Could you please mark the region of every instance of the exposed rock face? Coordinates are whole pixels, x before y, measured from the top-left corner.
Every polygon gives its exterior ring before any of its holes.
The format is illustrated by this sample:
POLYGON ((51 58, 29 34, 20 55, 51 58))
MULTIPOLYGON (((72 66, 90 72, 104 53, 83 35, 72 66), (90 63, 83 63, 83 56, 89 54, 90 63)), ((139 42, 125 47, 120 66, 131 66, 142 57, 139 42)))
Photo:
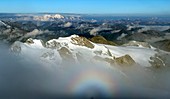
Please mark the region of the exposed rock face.
POLYGON ((61 46, 60 42, 54 41, 49 43, 48 41, 46 44, 47 49, 48 48, 52 48, 53 49, 57 48, 57 49, 61 47, 61 46))
POLYGON ((123 65, 127 66, 128 64, 128 66, 136 64, 135 63, 135 61, 130 57, 132 56, 126 55, 121 57, 115 58, 116 63, 119 65, 123 65))
POLYGON ((48 52, 44 53, 41 57, 43 58, 47 58, 51 60, 54 60, 55 59, 54 52, 48 52))
POLYGON ((103 44, 112 45, 116 46, 117 44, 111 41, 106 40, 103 36, 96 36, 90 39, 90 40, 95 43, 103 44))
POLYGON ((154 43, 153 46, 159 49, 167 51, 170 51, 170 40, 166 39, 168 40, 164 40, 160 41, 154 43))
POLYGON ((58 51, 62 59, 62 63, 74 63, 75 61, 74 57, 73 56, 73 55, 70 50, 65 47, 63 47, 59 50, 58 51))
POLYGON ((144 30, 140 30, 136 33, 134 33, 126 36, 122 39, 129 41, 129 40, 142 41, 146 41, 148 39, 155 38, 163 36, 165 36, 165 34, 159 31, 152 30, 142 31, 144 30))
POLYGON ((92 49, 94 48, 94 46, 89 40, 84 37, 73 37, 71 38, 72 42, 70 43, 81 46, 85 46, 92 49))
POLYGON ((103 59, 107 62, 110 63, 111 66, 115 66, 116 63, 115 58, 115 57, 111 58, 107 58, 103 59))
POLYGON ((132 40, 139 41, 145 41, 146 39, 150 39, 152 37, 145 35, 147 34, 139 33, 133 33, 135 34, 128 35, 121 39, 124 41, 128 41, 132 40))
POLYGON ((113 56, 113 58, 103 58, 99 56, 94 56, 94 59, 99 61, 106 62, 110 64, 110 66, 114 66, 116 64, 113 56))
POLYGON ((11 47, 11 51, 15 53, 20 53, 21 51, 21 49, 20 42, 15 42, 11 47))
POLYGON ((30 38, 25 42, 28 44, 34 44, 34 42, 32 38, 30 38))
POLYGON ((132 41, 129 42, 129 43, 122 45, 125 46, 135 46, 140 47, 151 48, 151 45, 145 42, 132 41))
POLYGON ((145 31, 141 33, 146 34, 149 36, 157 37, 164 36, 164 33, 160 32, 161 31, 151 30, 147 30, 149 31, 145 31))
POLYGON ((108 48, 106 46, 107 50, 107 55, 112 57, 112 54, 108 48))
POLYGON ((165 64, 164 62, 159 55, 156 54, 154 57, 150 57, 151 60, 150 63, 152 66, 153 67, 159 68, 166 65, 165 64))
POLYGON ((108 63, 110 63, 111 66, 116 64, 122 66, 130 66, 135 64, 135 61, 128 55, 126 55, 121 57, 115 58, 116 57, 108 58, 104 58, 97 56, 94 57, 94 59, 100 61, 104 61, 108 63))
POLYGON ((28 41, 27 39, 25 43, 31 45, 36 45, 37 44, 42 47, 46 47, 45 43, 41 40, 34 40, 31 38, 28 39, 28 41))

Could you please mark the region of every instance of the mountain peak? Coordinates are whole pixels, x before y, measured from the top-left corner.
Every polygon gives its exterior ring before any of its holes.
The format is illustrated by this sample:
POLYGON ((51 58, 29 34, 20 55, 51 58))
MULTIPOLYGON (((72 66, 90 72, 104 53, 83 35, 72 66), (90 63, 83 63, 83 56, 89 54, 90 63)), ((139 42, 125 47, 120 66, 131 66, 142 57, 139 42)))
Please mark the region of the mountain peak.
POLYGON ((34 20, 43 21, 49 21, 57 19, 64 19, 65 17, 59 14, 52 15, 46 14, 47 15, 39 16, 34 16, 34 20))
MULTIPOLYGON (((65 57, 70 57, 71 60, 76 60, 73 62, 78 62, 79 64, 79 58, 83 58, 84 59, 83 62, 102 62, 112 65, 129 65, 138 64, 141 66, 148 67, 152 66, 156 63, 162 61, 160 57, 158 61, 157 57, 154 55, 158 54, 158 52, 154 50, 156 49, 141 47, 143 48, 136 46, 137 47, 125 46, 114 46, 102 44, 93 43, 89 40, 84 37, 81 37, 77 35, 72 35, 68 37, 60 37, 59 39, 55 39, 48 41, 44 44, 41 40, 33 39, 28 39, 26 43, 20 43, 22 42, 14 43, 11 49, 17 52, 19 51, 25 55, 31 55, 28 53, 36 53, 34 54, 30 57, 35 56, 35 55, 40 57, 45 53, 52 53, 50 54, 45 54, 46 55, 50 55, 49 57, 53 57, 51 55, 55 55, 56 58, 54 59, 63 59, 62 63, 65 60, 70 60, 65 57)), ((57 64, 61 63, 61 61, 60 60, 57 64)), ((50 60, 49 60, 47 57, 47 61, 52 61, 50 60)))

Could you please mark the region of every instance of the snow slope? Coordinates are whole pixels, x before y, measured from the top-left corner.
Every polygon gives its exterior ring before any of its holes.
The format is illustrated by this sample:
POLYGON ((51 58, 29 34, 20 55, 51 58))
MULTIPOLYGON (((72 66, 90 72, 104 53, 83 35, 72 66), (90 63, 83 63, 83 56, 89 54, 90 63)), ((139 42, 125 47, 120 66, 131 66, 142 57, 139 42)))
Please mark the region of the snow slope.
POLYGON ((158 52, 151 48, 138 47, 130 46, 114 46, 99 44, 93 43, 86 39, 82 37, 80 37, 76 35, 73 35, 69 37, 63 37, 65 38, 60 37, 59 39, 55 39, 48 41, 44 44, 42 44, 44 43, 40 40, 33 39, 35 40, 30 39, 28 40, 33 40, 25 43, 17 42, 16 42, 12 45, 11 50, 20 55, 24 57, 29 57, 35 59, 41 60, 43 63, 60 64, 61 64, 66 61, 67 58, 70 58, 76 62, 74 63, 79 63, 83 61, 84 62, 94 62, 92 63, 98 62, 102 62, 100 63, 111 65, 104 59, 109 59, 114 61, 115 58, 117 58, 121 57, 125 55, 129 55, 135 62, 135 63, 145 67, 149 67, 153 65, 149 62, 153 60, 149 59, 156 56, 154 55, 158 53, 158 52), (92 46, 86 46, 86 43, 90 44, 92 46), (97 60, 96 58, 97 56, 97 60))

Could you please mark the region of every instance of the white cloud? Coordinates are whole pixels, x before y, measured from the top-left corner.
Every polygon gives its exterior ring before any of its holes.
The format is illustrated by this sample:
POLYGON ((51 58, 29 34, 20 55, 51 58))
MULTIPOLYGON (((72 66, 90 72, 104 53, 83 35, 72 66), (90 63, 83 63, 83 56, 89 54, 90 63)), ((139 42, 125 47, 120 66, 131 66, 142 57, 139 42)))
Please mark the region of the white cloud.
POLYGON ((64 23, 64 27, 71 27, 72 25, 72 23, 68 22, 65 24, 64 23))

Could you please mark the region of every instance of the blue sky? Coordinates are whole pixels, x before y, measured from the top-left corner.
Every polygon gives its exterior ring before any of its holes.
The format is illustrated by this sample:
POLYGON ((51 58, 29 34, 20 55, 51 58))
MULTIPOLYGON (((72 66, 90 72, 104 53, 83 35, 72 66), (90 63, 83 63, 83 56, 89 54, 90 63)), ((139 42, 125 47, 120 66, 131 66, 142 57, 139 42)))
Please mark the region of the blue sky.
POLYGON ((80 13, 99 14, 168 14, 169 16, 170 12, 170 0, 0 0, 0 12, 3 13, 7 13, 5 12, 12 13, 31 13, 44 12, 63 13, 80 13))

